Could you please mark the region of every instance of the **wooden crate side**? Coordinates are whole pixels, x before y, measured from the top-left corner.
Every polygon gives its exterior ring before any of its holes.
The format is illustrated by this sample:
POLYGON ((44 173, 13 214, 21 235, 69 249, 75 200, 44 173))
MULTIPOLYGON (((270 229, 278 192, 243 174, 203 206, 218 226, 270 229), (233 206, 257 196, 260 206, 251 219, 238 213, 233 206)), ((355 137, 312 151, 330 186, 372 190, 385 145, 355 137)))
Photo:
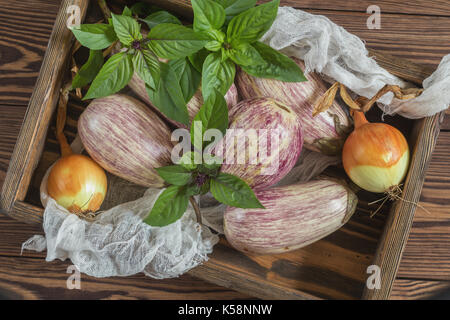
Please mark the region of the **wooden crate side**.
POLYGON ((410 167, 404 184, 404 188, 402 196, 403 200, 397 200, 393 206, 386 222, 383 233, 379 243, 373 264, 380 268, 381 284, 380 289, 370 289, 366 287, 363 293, 363 299, 388 299, 399 267, 402 254, 407 242, 417 204, 419 202, 427 168, 439 134, 439 124, 443 119, 445 112, 441 112, 440 114, 417 121, 414 129, 418 134, 412 155, 410 167))
POLYGON ((262 299, 299 300, 319 300, 319 297, 294 289, 282 286, 279 285, 266 280, 262 281, 260 278, 237 272, 232 272, 221 265, 215 263, 213 259, 211 259, 206 264, 198 266, 188 272, 191 275, 214 284, 262 299))
POLYGON ((67 22, 69 15, 67 11, 70 5, 77 5, 80 9, 80 18, 84 19, 89 1, 85 0, 63 0, 54 25, 36 84, 31 97, 9 166, 0 197, 0 210, 14 217, 13 209, 15 202, 24 200, 28 189, 33 172, 37 165, 42 153, 49 124, 57 103, 63 75, 66 69, 66 63, 73 41, 72 33, 67 27, 67 22))

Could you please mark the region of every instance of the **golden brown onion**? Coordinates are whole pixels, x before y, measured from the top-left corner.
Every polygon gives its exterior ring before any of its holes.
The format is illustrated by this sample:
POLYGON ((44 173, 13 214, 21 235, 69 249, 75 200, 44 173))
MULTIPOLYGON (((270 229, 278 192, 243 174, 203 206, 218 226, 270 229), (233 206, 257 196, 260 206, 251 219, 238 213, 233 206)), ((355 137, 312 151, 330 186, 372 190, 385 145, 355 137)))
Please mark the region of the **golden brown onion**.
POLYGON ((402 133, 397 129, 387 124, 381 123, 371 123, 367 121, 363 113, 358 111, 353 111, 353 115, 355 122, 355 129, 349 136, 344 144, 342 156, 344 169, 353 182, 365 190, 378 193, 388 192, 394 187, 398 186, 405 176, 407 172, 409 164, 409 148, 406 140, 402 133))
POLYGON ((96 163, 87 156, 76 154, 70 154, 59 159, 52 168, 49 174, 47 185, 47 189, 48 193, 57 203, 73 213, 79 213, 94 212, 99 209, 105 197, 107 188, 107 179, 103 169, 96 163))

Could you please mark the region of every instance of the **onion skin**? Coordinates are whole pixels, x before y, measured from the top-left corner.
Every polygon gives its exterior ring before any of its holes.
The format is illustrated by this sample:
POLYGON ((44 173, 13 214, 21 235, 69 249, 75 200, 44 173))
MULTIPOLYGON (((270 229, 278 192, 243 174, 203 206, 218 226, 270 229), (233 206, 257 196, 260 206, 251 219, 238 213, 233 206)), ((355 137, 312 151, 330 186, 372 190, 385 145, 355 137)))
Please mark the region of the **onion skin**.
POLYGON ((91 159, 83 155, 75 154, 60 158, 53 166, 49 174, 47 185, 47 192, 57 203, 72 213, 79 213, 94 212, 99 209, 105 197, 107 189, 107 178, 102 168, 91 159))
POLYGON ((218 143, 215 149, 215 154, 219 156, 221 149, 224 161, 220 171, 235 175, 247 182, 249 186, 255 189, 260 189, 268 187, 281 180, 292 168, 295 164, 302 149, 303 141, 302 127, 295 113, 287 106, 271 98, 256 98, 242 101, 232 108, 229 115, 230 121, 229 129, 256 129, 280 130, 280 135, 278 145, 279 154, 278 159, 273 160, 274 164, 278 163, 278 167, 274 170, 272 174, 262 174, 264 169, 270 169, 272 160, 276 153, 270 153, 271 147, 270 142, 268 146, 268 138, 263 138, 256 142, 256 147, 259 148, 258 144, 265 145, 268 155, 267 160, 263 162, 258 159, 261 157, 260 152, 249 152, 247 139, 240 139, 234 148, 236 150, 235 163, 230 163, 226 156, 228 151, 233 153, 233 145, 226 141, 232 141, 230 132, 227 132, 223 140, 218 143), (245 159, 245 163, 239 164, 237 156, 246 149, 249 154, 245 159))
MULTIPOLYGON (((182 128, 188 128, 186 125, 168 118, 163 114, 159 110, 156 106, 153 105, 149 98, 146 90, 144 82, 135 72, 128 85, 136 95, 150 106, 162 117, 177 127, 182 128)), ((201 93, 201 89, 198 89, 186 106, 187 106, 189 117, 189 123, 191 123, 194 117, 204 103, 203 98, 201 93)), ((228 106, 230 108, 238 102, 238 94, 236 86, 235 87, 234 82, 230 88, 224 96, 228 106)))
POLYGON ((344 169, 352 181, 360 187, 368 191, 378 193, 389 192, 390 188, 399 185, 406 175, 408 170, 410 156, 408 144, 402 133, 397 129, 387 124, 381 123, 369 123, 365 118, 363 112, 353 112, 355 121, 355 129, 348 137, 344 145, 342 156, 344 169))
MULTIPOLYGON (((327 111, 323 112, 314 117, 312 115, 315 102, 326 92, 327 88, 324 82, 317 73, 312 72, 305 75, 308 81, 292 83, 272 79, 258 78, 252 76, 239 69, 236 75, 236 84, 240 95, 243 99, 247 99, 260 96, 273 98, 291 107, 298 115, 303 127, 305 147, 311 150, 320 152, 331 155, 338 154, 341 150, 346 134, 350 125, 349 118, 341 106, 335 101, 327 111)), ((291 57, 304 72, 305 66, 301 60, 291 57)))
POLYGON ((167 125, 151 110, 141 102, 131 97, 120 94, 116 94, 107 97, 93 100, 82 114, 78 122, 78 131, 84 146, 91 157, 106 170, 122 178, 142 186, 163 188, 164 182, 154 169, 171 164, 171 151, 173 147, 171 140, 171 132, 167 125))
POLYGON ((321 179, 293 185, 278 187, 274 187, 264 190, 256 191, 256 196, 266 209, 245 209, 228 207, 224 215, 224 225, 225 235, 229 243, 238 250, 258 254, 271 254, 291 251, 308 245, 334 232, 347 222, 355 211, 357 203, 357 197, 351 190, 334 180, 328 179, 321 179))

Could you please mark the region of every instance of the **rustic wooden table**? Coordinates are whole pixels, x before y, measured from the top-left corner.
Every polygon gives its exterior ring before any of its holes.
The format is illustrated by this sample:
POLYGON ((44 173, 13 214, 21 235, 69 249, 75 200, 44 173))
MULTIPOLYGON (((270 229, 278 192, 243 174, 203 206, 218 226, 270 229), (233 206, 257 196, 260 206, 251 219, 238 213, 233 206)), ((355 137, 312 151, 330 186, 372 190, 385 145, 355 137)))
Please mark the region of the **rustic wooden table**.
MULTIPOLYGON (((250 299, 246 295, 207 283, 188 275, 168 280, 153 280, 142 275, 123 278, 96 279, 82 274, 80 290, 69 290, 66 286, 68 261, 45 262, 45 253, 24 252, 21 256, 21 244, 34 234, 42 234, 40 228, 17 222, 0 213, 0 298, 53 299, 130 299, 134 298, 155 299, 250 299)), ((338 6, 333 0, 282 0, 281 4, 301 8, 313 13, 326 15, 332 20, 365 40, 368 47, 379 50, 420 63, 436 67, 443 56, 450 53, 450 0, 383 0, 341 1, 338 6), (375 4, 381 9, 381 29, 369 29, 366 22, 370 15, 366 11, 371 4, 375 4)), ((15 143, 40 66, 59 5, 59 0, 29 0, 16 2, 11 6, 11 1, 0 0, 0 189, 4 179, 15 143)), ((450 286, 450 113, 444 122, 433 158, 427 173, 420 204, 429 211, 417 209, 414 224, 402 260, 391 298, 398 299, 415 299, 432 297, 450 286)))

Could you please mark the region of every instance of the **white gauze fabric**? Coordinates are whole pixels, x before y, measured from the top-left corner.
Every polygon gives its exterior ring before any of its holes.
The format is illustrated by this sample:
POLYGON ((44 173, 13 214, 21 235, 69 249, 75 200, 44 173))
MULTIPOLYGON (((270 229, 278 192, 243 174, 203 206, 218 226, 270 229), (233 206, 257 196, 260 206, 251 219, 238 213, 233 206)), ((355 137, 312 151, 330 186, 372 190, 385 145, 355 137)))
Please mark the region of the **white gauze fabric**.
MULTIPOLYGON (((289 7, 279 7, 278 15, 270 30, 263 36, 262 41, 276 49, 305 61, 306 72, 315 71, 343 84, 357 94, 369 98, 373 97, 385 84, 398 85, 403 88, 409 86, 405 82, 391 74, 379 66, 374 59, 368 56, 368 52, 362 40, 331 21, 325 16, 315 15, 289 7)), ((443 59, 435 72, 428 78, 423 81, 424 92, 418 97, 410 100, 397 100, 390 92, 378 100, 379 105, 386 114, 392 114, 397 113, 405 117, 415 119, 433 115, 447 108, 450 103, 450 55, 446 55, 443 59)))
POLYGON ((41 201, 45 208, 43 219, 43 228, 46 236, 35 235, 22 245, 22 249, 41 251, 47 249, 46 261, 70 259, 75 266, 82 272, 95 277, 126 276, 142 272, 148 276, 158 279, 176 277, 184 273, 207 260, 214 246, 218 241, 218 236, 212 233, 209 228, 197 223, 194 210, 190 205, 181 219, 165 227, 151 227, 142 221, 150 211, 158 196, 164 190, 151 188, 147 190, 142 198, 116 206, 99 214, 96 220, 92 222, 81 219, 76 215, 70 213, 47 194, 47 180, 50 168, 41 183, 41 201))

